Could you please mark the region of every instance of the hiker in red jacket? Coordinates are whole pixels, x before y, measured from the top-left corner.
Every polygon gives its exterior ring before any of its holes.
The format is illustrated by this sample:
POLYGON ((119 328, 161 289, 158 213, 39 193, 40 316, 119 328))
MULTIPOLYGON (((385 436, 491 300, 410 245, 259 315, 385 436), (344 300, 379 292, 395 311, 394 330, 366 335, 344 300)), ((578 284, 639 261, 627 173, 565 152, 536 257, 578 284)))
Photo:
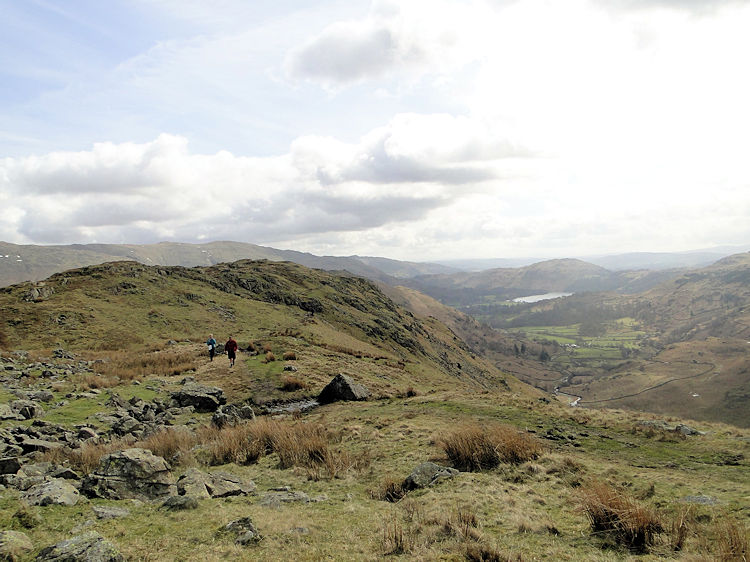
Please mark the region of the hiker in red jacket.
POLYGON ((238 348, 237 342, 230 336, 228 341, 226 342, 225 347, 230 363, 230 367, 234 366, 236 356, 236 352, 238 348))

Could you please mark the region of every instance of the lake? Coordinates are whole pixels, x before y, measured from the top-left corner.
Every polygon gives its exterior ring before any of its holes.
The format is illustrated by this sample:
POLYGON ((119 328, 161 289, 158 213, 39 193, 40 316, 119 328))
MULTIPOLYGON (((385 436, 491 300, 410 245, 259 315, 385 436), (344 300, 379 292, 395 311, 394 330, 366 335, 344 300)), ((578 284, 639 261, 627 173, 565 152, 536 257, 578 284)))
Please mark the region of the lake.
POLYGON ((574 293, 560 292, 552 292, 543 294, 520 297, 513 299, 513 302, 531 303, 535 303, 540 301, 570 296, 574 293))

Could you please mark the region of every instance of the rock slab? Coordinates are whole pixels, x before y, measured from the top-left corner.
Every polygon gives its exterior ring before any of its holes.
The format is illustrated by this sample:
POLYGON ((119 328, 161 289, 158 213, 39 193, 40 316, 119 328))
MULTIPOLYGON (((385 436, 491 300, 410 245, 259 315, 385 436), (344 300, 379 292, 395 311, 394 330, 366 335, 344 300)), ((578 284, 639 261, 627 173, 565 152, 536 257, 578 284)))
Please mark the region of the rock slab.
POLYGON ((152 454, 149 450, 138 448, 132 448, 124 451, 113 453, 103 456, 96 471, 82 481, 81 490, 84 494, 90 497, 99 497, 107 499, 131 499, 150 500, 175 495, 176 491, 175 480, 171 473, 169 464, 161 457, 152 454))
POLYGON ((60 542, 45 548, 36 557, 36 561, 73 562, 124 562, 124 558, 117 548, 98 533, 94 532, 88 532, 60 542))

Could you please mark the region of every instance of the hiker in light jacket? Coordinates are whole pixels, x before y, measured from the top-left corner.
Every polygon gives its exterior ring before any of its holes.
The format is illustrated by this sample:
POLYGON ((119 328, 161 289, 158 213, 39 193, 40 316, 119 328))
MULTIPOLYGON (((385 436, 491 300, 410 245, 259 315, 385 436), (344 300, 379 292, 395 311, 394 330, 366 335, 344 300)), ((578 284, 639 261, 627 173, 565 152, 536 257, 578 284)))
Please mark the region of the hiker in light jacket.
POLYGON ((214 339, 213 334, 209 334, 209 338, 206 343, 209 353, 210 361, 213 361, 217 344, 217 341, 214 339))

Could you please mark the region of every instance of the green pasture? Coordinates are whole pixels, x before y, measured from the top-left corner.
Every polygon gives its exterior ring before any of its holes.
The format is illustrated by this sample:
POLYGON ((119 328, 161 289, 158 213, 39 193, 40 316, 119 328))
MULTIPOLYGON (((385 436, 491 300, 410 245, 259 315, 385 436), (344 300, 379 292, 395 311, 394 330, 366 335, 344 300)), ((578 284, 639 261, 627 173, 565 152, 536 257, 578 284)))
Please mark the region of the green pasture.
POLYGON ((596 361, 609 361, 622 359, 622 348, 633 350, 639 349, 639 341, 648 335, 640 329, 632 318, 623 318, 605 325, 606 329, 604 335, 594 336, 585 336, 580 333, 581 324, 574 324, 563 326, 527 326, 507 330, 543 345, 553 341, 563 347, 558 351, 552 353, 552 361, 561 364, 570 364, 573 360, 596 361), (577 347, 565 347, 574 345, 577 347))

